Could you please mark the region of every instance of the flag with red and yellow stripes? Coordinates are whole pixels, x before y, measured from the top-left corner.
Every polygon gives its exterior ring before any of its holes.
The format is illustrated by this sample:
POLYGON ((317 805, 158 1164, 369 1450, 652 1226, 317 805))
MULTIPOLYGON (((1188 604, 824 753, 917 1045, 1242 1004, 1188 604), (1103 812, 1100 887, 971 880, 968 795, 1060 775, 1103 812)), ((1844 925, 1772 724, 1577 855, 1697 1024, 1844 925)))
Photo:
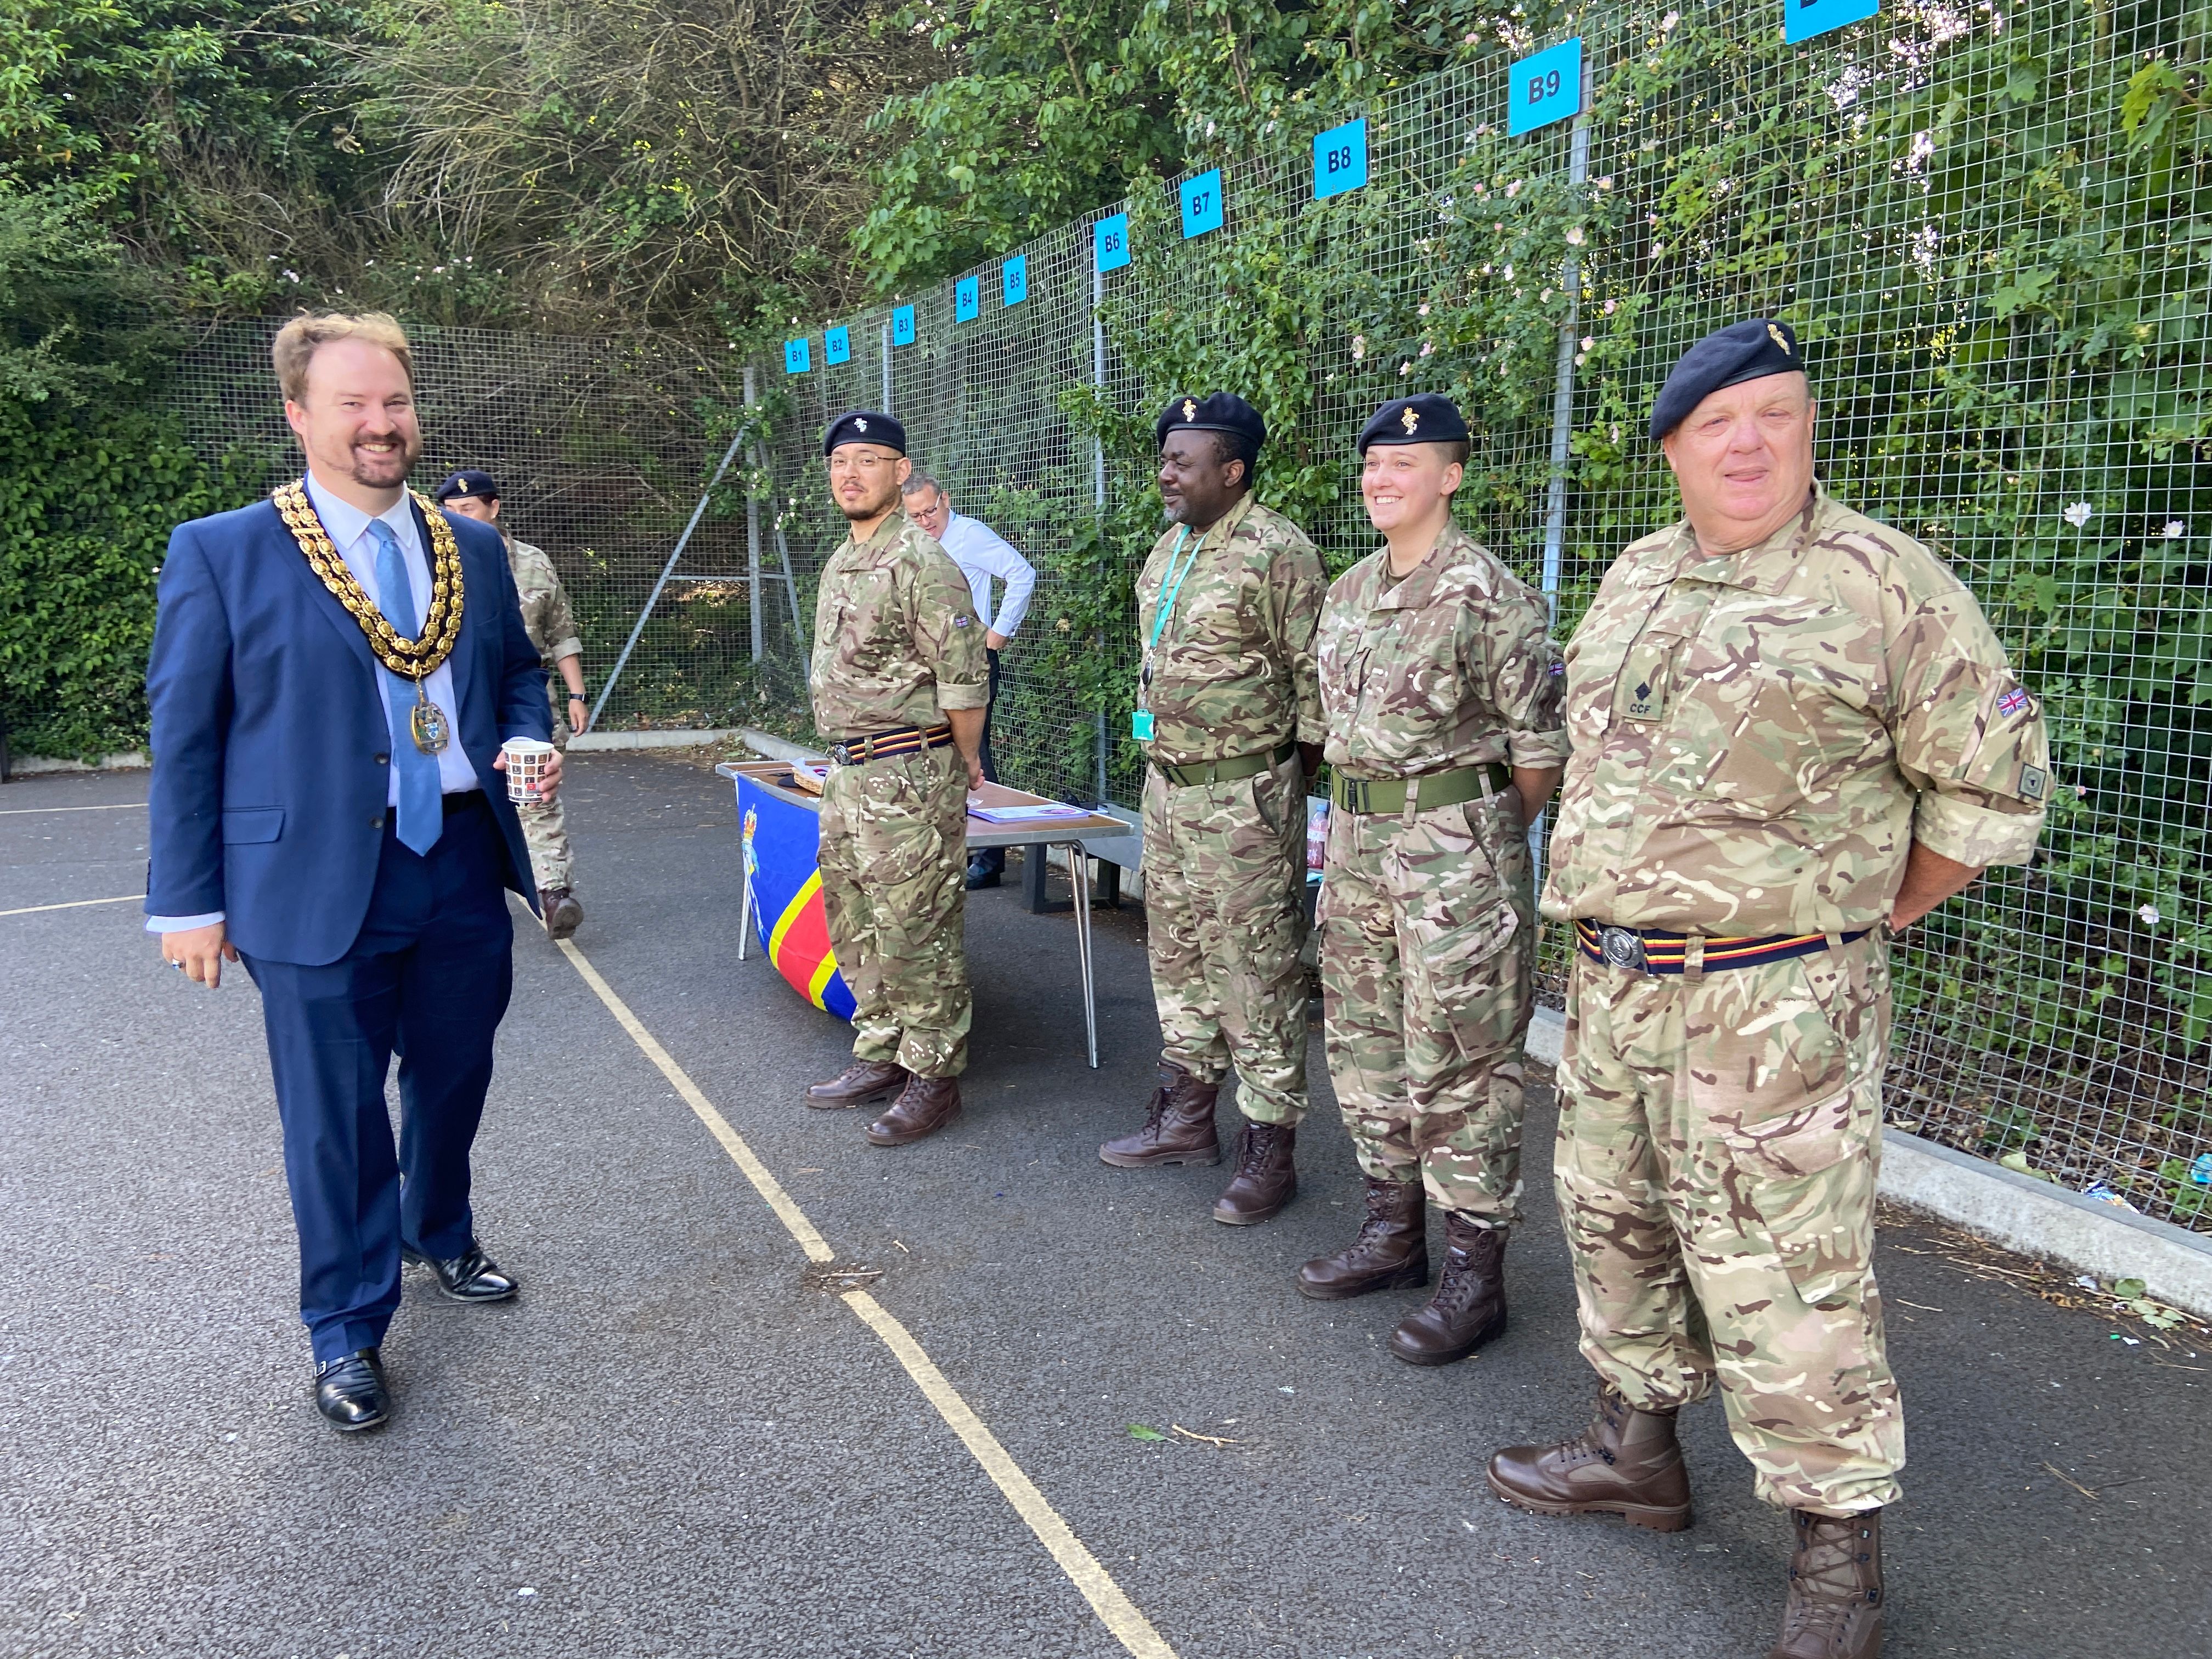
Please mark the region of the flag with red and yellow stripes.
POLYGON ((741 777, 738 790, 746 878, 751 890, 751 914, 760 942, 780 974, 811 1003, 846 1020, 851 1019, 856 1004, 841 975, 829 936, 817 864, 818 822, 815 812, 780 799, 741 777))

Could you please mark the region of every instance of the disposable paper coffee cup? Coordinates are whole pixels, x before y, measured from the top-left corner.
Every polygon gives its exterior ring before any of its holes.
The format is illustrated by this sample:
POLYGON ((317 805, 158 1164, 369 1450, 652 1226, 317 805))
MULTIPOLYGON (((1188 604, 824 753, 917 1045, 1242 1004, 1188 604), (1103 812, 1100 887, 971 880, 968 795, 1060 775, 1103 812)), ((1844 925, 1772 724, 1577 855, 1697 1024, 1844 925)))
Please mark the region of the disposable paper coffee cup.
POLYGON ((550 757, 556 752, 553 744, 539 740, 519 738, 508 739, 501 747, 507 762, 507 774, 508 799, 517 802, 533 802, 540 799, 539 786, 550 757))

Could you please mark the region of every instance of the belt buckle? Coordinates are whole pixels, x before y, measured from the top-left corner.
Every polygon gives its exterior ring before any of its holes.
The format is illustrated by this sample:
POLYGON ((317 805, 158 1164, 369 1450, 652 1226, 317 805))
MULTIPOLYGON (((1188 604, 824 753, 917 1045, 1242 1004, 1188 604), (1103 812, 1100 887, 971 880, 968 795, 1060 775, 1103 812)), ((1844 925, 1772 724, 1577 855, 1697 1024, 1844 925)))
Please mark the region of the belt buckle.
POLYGON ((1599 930, 1600 953, 1609 964, 1648 973, 1650 969, 1641 937, 1636 930, 1607 924, 1599 930))
POLYGON ((853 764, 854 758, 850 744, 838 741, 829 745, 829 757, 833 763, 841 765, 853 764))
POLYGON ((1346 787, 1346 805, 1348 810, 1355 813, 1364 813, 1368 811, 1366 780, 1346 778, 1345 781, 1346 787))

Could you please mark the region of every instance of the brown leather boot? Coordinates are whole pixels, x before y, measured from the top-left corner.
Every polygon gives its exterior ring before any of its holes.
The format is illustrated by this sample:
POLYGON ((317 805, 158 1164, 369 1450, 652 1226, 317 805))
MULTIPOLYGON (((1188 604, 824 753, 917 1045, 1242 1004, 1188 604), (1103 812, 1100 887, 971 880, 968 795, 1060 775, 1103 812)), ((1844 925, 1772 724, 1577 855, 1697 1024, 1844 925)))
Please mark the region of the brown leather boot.
POLYGON ((1297 1194, 1297 1179, 1293 1159, 1296 1130, 1291 1126, 1247 1121, 1243 1125, 1237 1173, 1216 1203, 1212 1213, 1216 1220, 1231 1225, 1260 1223, 1279 1212, 1297 1194))
POLYGON ((1504 1227, 1484 1227, 1463 1214, 1447 1212, 1445 1261, 1431 1300, 1399 1323, 1389 1341, 1390 1351, 1403 1361, 1419 1365, 1439 1365, 1462 1359, 1504 1331, 1507 1313, 1502 1263, 1508 1234, 1504 1227))
POLYGON ((869 1144, 880 1147, 894 1147, 918 1140, 942 1128, 959 1116, 962 1103, 957 1078, 928 1078, 913 1073, 904 1089, 884 1114, 866 1127, 865 1133, 869 1144))
POLYGON ((1847 1517, 1833 1517, 1803 1510, 1792 1510, 1795 1540, 1789 1572, 1789 1588, 1781 1638, 1767 1659, 1880 1659, 1883 1633, 1881 1510, 1876 1509, 1847 1517))
POLYGON ((1641 1411, 1610 1389, 1602 1389, 1591 1425, 1581 1436, 1554 1445, 1510 1447, 1497 1452, 1489 1463, 1488 1485, 1503 1501, 1530 1513, 1561 1517, 1607 1514, 1659 1532, 1682 1530, 1691 1522, 1690 1495, 1686 1469, 1676 1437, 1674 1413, 1641 1411))
POLYGON ((908 1081, 908 1073, 894 1062, 855 1060, 835 1079, 812 1085, 805 1091, 808 1106, 823 1109, 854 1107, 878 1097, 908 1081))
POLYGON ((556 941, 567 939, 574 934, 584 918, 582 908, 567 886, 544 889, 540 894, 544 924, 550 938, 556 941))
POLYGON ((1365 1184, 1366 1218, 1352 1243, 1338 1255, 1307 1261, 1298 1273, 1297 1287, 1302 1295, 1316 1299, 1347 1299, 1380 1290, 1419 1286, 1428 1281, 1424 1190, 1419 1181, 1404 1183, 1369 1176, 1365 1184))
POLYGON ((1217 1164, 1221 1158, 1215 1114, 1219 1084, 1201 1082, 1179 1064, 1164 1060, 1158 1065, 1158 1085, 1148 1103, 1146 1121, 1139 1131, 1101 1145, 1098 1155, 1103 1163, 1121 1169, 1188 1164, 1217 1164))

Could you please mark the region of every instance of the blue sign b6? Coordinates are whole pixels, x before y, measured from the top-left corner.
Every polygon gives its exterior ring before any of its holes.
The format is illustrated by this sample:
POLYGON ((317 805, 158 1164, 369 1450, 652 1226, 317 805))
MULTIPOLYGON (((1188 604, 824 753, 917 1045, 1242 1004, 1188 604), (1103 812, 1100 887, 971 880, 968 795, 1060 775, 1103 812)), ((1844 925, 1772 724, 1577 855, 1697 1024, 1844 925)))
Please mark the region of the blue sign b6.
POLYGON ((1583 93, 1583 42, 1577 37, 1514 64, 1509 72, 1510 99, 1508 135, 1522 135, 1581 113, 1583 93))

